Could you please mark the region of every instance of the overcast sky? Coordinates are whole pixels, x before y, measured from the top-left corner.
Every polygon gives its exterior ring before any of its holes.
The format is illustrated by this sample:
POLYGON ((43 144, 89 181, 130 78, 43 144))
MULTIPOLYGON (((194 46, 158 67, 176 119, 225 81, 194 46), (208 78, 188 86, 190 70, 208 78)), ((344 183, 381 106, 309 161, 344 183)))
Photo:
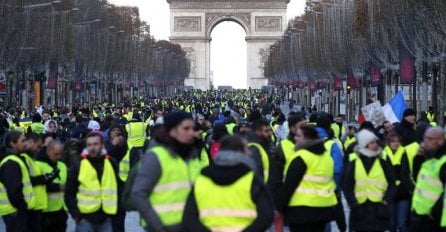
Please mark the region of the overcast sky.
MULTIPOLYGON (((211 70, 213 71, 214 83, 215 86, 222 85, 231 85, 236 88, 246 88, 247 83, 246 80, 246 44, 244 38, 246 35, 241 26, 232 22, 223 22, 216 26, 212 32, 211 53, 211 70)), ((138 6, 140 11, 140 17, 149 23, 151 28, 151 33, 155 38, 168 40, 170 35, 169 8, 167 1, 163 0, 109 0, 112 4, 138 6)), ((304 12, 305 0, 291 0, 288 6, 288 10, 287 14, 289 19, 304 12)))

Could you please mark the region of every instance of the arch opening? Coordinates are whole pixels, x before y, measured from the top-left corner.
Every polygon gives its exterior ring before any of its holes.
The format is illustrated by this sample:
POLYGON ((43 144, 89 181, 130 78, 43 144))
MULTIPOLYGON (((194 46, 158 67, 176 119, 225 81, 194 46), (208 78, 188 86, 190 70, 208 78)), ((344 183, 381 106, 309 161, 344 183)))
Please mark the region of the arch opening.
POLYGON ((214 25, 210 30, 210 36, 212 39, 210 46, 210 81, 214 88, 218 88, 220 86, 230 86, 234 88, 247 88, 247 44, 245 39, 247 32, 241 23, 231 20, 225 20, 214 25))

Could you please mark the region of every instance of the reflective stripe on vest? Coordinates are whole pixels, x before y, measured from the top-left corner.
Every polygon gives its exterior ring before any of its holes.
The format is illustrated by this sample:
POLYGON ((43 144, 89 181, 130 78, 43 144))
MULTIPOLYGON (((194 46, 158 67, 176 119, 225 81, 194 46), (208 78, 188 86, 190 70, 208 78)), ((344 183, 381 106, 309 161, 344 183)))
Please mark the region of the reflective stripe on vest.
POLYGON ((104 159, 103 170, 101 181, 99 181, 98 175, 95 169, 85 155, 80 162, 80 168, 78 176, 79 188, 77 195, 77 205, 81 214, 88 214, 96 212, 102 207, 102 209, 106 214, 115 215, 117 211, 117 198, 118 196, 116 175, 112 165, 107 154, 104 159))
POLYGON ((263 171, 264 177, 264 181, 265 183, 268 181, 269 177, 269 166, 270 166, 269 162, 269 158, 267 153, 263 147, 260 144, 256 143, 249 143, 248 146, 250 147, 254 147, 258 150, 261 157, 263 171))
POLYGON ((335 193, 336 185, 333 178, 334 172, 334 162, 331 156, 330 151, 326 150, 321 156, 310 152, 307 150, 303 149, 297 151, 297 156, 303 160, 307 168, 304 176, 291 198, 288 204, 289 207, 297 206, 320 207, 327 207, 337 205, 337 199, 335 193))
POLYGON ((372 202, 382 202, 385 192, 387 191, 388 183, 380 161, 381 159, 377 157, 368 173, 367 173, 362 161, 359 157, 354 159, 355 165, 355 171, 354 176, 355 182, 354 193, 355 191, 355 196, 359 204, 362 204, 369 200, 372 202))
MULTIPOLYGON (((2 160, 0 164, 0 168, 5 163, 10 160, 17 163, 20 168, 22 179, 22 193, 28 209, 34 209, 36 200, 35 198, 33 189, 31 184, 30 177, 28 169, 26 165, 18 156, 14 155, 8 155, 2 160)), ((0 216, 11 214, 17 212, 17 210, 10 202, 7 195, 7 192, 3 184, 0 182, 0 216)))
POLYGON ((130 122, 125 126, 128 136, 128 140, 127 140, 129 147, 143 147, 146 139, 146 124, 142 122, 130 122))
MULTIPOLYGON (((46 185, 35 185, 34 184, 33 189, 35 196, 36 201, 35 204, 34 209, 38 210, 42 210, 46 208, 47 208, 48 200, 46 189, 46 185)), ((22 153, 21 155, 24 159, 29 171, 29 173, 31 177, 40 176, 43 174, 40 168, 32 158, 27 154, 26 153, 22 153)))
MULTIPOLYGON (((65 207, 64 200, 64 194, 63 190, 58 192, 53 192, 47 193, 48 202, 47 207, 42 211, 45 212, 55 212, 60 210, 65 207)), ((52 183, 60 185, 61 184, 65 185, 64 184, 66 183, 67 175, 67 169, 66 165, 62 162, 58 161, 57 163, 57 167, 59 170, 59 177, 55 179, 54 179, 52 183)), ((36 163, 40 168, 41 169, 43 174, 47 174, 52 172, 54 170, 52 166, 45 162, 40 161, 36 161, 36 163)))
POLYGON ((295 146, 293 142, 292 143, 289 139, 285 139, 280 142, 280 145, 283 152, 285 160, 283 176, 284 180, 289 167, 289 166, 294 159, 297 155, 296 151, 295 150, 295 146))
POLYGON ((241 231, 250 225, 256 219, 257 215, 256 206, 252 200, 251 193, 252 184, 254 177, 254 172, 250 171, 230 185, 224 185, 224 186, 216 184, 208 177, 203 175, 199 176, 194 186, 194 194, 197 204, 200 220, 205 226, 213 231, 241 231), (213 197, 208 197, 210 193, 213 197))
MULTIPOLYGON (((189 164, 185 162, 182 158, 176 155, 172 155, 165 147, 157 146, 150 149, 149 153, 156 155, 160 164, 161 171, 161 175, 153 190, 149 196, 149 200, 157 214, 163 225, 168 226, 180 224, 182 219, 185 203, 190 192, 193 179, 192 178, 193 175, 199 175, 191 173, 197 171, 198 173, 201 169, 191 171, 189 164)), ((142 226, 146 228, 147 222, 143 218, 141 221, 142 226)), ((199 165, 200 165, 199 160, 196 159, 199 165)))
POLYGON ((446 156, 444 156, 440 159, 433 158, 425 161, 422 165, 420 171, 418 175, 413 197, 412 202, 412 209, 419 215, 430 215, 432 210, 434 206, 440 198, 444 190, 444 186, 440 179, 440 171, 442 167, 446 162, 446 156))

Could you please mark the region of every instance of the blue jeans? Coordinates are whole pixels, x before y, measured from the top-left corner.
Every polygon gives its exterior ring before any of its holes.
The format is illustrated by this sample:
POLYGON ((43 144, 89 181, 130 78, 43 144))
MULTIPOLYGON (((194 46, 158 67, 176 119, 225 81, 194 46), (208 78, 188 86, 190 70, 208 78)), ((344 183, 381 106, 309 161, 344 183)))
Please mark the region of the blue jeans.
POLYGON ((103 223, 99 224, 94 224, 84 219, 80 220, 82 221, 76 223, 76 232, 112 232, 112 224, 110 219, 106 219, 103 223))
POLYGON ((395 201, 391 206, 392 213, 391 222, 391 231, 407 232, 408 230, 409 204, 410 206, 410 204, 408 200, 398 200, 400 201, 395 201))

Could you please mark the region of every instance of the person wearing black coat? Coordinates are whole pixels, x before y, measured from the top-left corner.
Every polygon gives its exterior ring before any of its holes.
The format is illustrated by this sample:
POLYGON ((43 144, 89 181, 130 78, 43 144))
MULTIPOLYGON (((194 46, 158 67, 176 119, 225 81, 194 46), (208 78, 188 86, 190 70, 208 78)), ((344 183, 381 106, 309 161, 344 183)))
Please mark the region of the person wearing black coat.
MULTIPOLYGON (((207 167, 202 170, 201 175, 211 179, 216 185, 225 186, 229 188, 243 177, 251 172, 255 169, 256 165, 250 157, 246 155, 247 151, 246 142, 242 137, 236 136, 227 136, 222 139, 221 144, 221 150, 218 152, 213 165, 207 167)), ((261 178, 257 175, 254 175, 250 192, 251 199, 256 206, 256 217, 250 225, 243 229, 244 232, 255 232, 264 231, 271 226, 274 214, 274 206, 272 198, 261 178)), ((200 214, 197 201, 200 201, 195 196, 193 187, 186 203, 182 224, 185 232, 205 232, 212 231, 200 219, 200 214)), ((229 199, 221 199, 221 204, 229 199)), ((212 197, 212 192, 209 192, 209 197, 212 197)))
MULTIPOLYGON (((66 185, 65 190, 64 200, 70 214, 77 224, 82 222, 82 220, 86 220, 86 223, 97 226, 106 227, 105 224, 109 224, 105 220, 109 220, 114 216, 106 214, 102 208, 99 209, 95 212, 87 214, 82 214, 79 209, 77 203, 77 194, 79 190, 80 183, 78 179, 80 168, 81 160, 75 160, 70 167, 68 172, 66 185)), ((97 174, 98 179, 101 181, 104 170, 104 163, 107 155, 103 153, 105 149, 102 152, 97 150, 88 151, 86 148, 83 153, 89 161, 95 170, 97 174), (93 155, 90 152, 98 153, 93 155)), ((117 185, 119 194, 120 190, 120 180, 118 177, 119 170, 116 162, 113 157, 109 157, 112 166, 114 171, 117 185)), ((87 136, 87 147, 88 143, 89 136, 96 137, 101 135, 92 133, 87 136)), ((118 202, 120 202, 120 198, 118 193, 118 202)), ((103 140, 101 140, 101 144, 103 147, 103 140)))
MULTIPOLYGON (((393 170, 388 162, 381 158, 382 151, 377 143, 378 139, 376 135, 371 132, 366 130, 362 130, 357 134, 358 142, 355 158, 349 162, 345 170, 343 184, 343 189, 345 197, 351 209, 349 226, 351 231, 384 231, 390 229, 390 219, 391 213, 389 205, 394 197, 396 189, 393 170), (360 203, 355 188, 359 180, 356 181, 355 174, 358 162, 361 162, 368 176, 373 167, 377 164, 379 164, 381 168, 376 171, 383 172, 386 180, 387 186, 383 193, 382 199, 377 202, 369 200, 373 195, 367 195, 366 202, 360 203), (375 163, 378 159, 379 163, 375 163)), ((380 180, 375 178, 369 181, 367 185, 371 183, 379 183, 380 180)))
MULTIPOLYGON (((303 158, 297 155, 290 164, 286 172, 285 180, 275 197, 278 211, 284 214, 285 223, 289 225, 291 231, 310 232, 324 231, 327 223, 335 219, 335 207, 337 203, 335 192, 334 173, 333 173, 331 178, 333 182, 332 196, 334 199, 332 206, 322 206, 324 207, 302 205, 294 206, 290 206, 290 202, 296 191, 303 182, 308 170, 311 170, 303 158)), ((315 128, 308 126, 302 126, 297 132, 295 137, 296 143, 296 149, 297 153, 305 150, 318 157, 319 162, 325 162, 322 156, 327 154, 324 144, 324 140, 319 138, 319 134, 315 128)))
MULTIPOLYGON (((0 166, 0 181, 3 185, 6 191, 7 197, 10 203, 17 211, 13 213, 2 216, 7 232, 23 232, 30 231, 29 216, 29 211, 27 207, 27 203, 23 194, 23 188, 22 177, 23 173, 19 164, 12 160, 8 160, 0 166)), ((19 154, 25 151, 25 137, 22 133, 15 131, 6 134, 6 143, 7 149, 5 158, 10 155, 17 156, 25 164, 25 159, 19 154)), ((26 174, 29 175, 28 171, 26 174)))
POLYGON ((407 146, 413 142, 417 141, 416 130, 415 131, 416 117, 416 111, 412 109, 409 108, 404 111, 403 115, 403 119, 400 124, 396 125, 394 129, 397 134, 401 137, 401 143, 403 146, 407 146))

